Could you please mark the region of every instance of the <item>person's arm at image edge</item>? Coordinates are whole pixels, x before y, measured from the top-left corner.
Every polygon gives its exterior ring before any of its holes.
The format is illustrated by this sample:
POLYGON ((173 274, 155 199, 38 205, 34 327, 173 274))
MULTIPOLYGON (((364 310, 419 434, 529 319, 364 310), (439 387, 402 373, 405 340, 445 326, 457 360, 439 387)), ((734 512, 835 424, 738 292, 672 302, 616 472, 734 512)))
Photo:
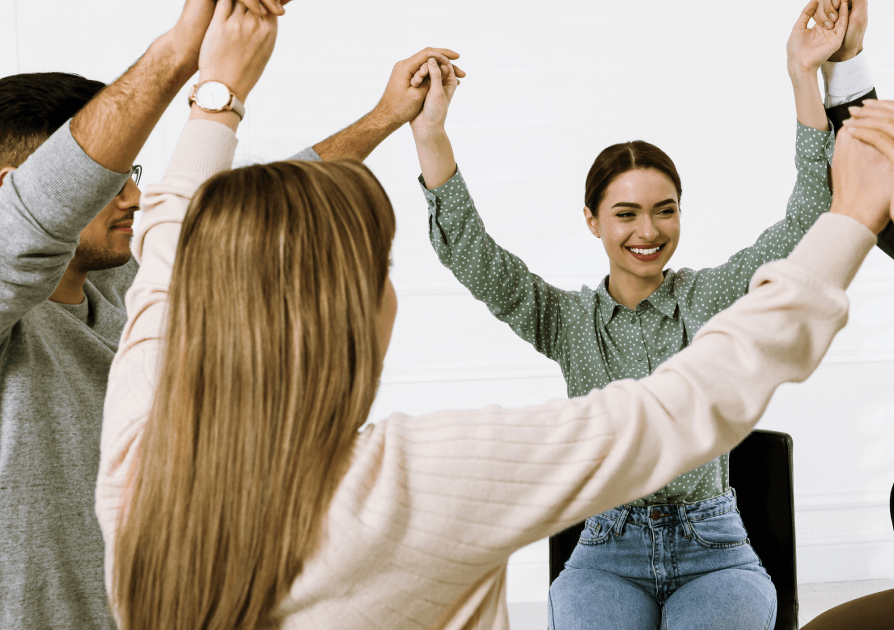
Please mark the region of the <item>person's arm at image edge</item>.
POLYGON ((51 295, 74 255, 80 233, 117 194, 127 180, 134 159, 170 101, 195 69, 199 45, 214 6, 213 0, 188 0, 177 24, 154 42, 140 59, 116 81, 105 88, 73 118, 48 139, 21 167, 6 174, 0 187, 0 232, 11 235, 0 254, 0 339, 4 338, 20 318, 51 295))
MULTIPOLYGON (((314 161, 340 159, 351 159, 363 161, 387 138, 417 115, 428 91, 429 82, 415 78, 420 67, 431 57, 436 58, 443 65, 459 59, 459 54, 448 49, 426 48, 418 53, 395 64, 383 95, 374 109, 353 124, 318 143, 301 151, 288 159, 295 160, 314 161)), ((453 66, 459 78, 466 76, 462 70, 453 66)))
MULTIPOLYGON (((842 46, 822 67, 826 95, 824 103, 827 115, 836 133, 840 130, 845 120, 851 117, 850 107, 861 106, 866 99, 877 99, 877 95, 866 55, 863 49, 864 38, 868 25, 868 0, 851 0, 848 27, 842 46)), ((879 235, 877 246, 890 257, 894 259, 894 222, 889 222, 879 235)), ((840 0, 823 0, 827 12, 837 10, 840 0)))

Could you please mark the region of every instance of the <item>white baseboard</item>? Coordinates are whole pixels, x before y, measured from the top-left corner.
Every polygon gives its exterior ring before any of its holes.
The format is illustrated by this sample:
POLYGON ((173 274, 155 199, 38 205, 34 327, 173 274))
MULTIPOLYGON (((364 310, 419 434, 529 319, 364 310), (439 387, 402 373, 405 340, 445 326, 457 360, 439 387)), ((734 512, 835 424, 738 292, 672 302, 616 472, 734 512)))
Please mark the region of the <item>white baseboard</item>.
POLYGON ((806 547, 799 544, 797 557, 798 583, 846 582, 880 579, 894 579, 894 540, 856 540, 851 542, 833 541, 826 545, 818 544, 806 547))

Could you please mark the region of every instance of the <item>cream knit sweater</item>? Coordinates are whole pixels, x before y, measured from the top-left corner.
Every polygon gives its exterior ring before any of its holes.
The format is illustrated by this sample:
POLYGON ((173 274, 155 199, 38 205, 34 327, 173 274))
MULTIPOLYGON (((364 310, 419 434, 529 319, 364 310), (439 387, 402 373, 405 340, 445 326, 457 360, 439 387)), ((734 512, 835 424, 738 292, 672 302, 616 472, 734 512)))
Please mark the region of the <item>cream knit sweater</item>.
MULTIPOLYGON (((755 274, 750 293, 704 326, 691 345, 641 381, 620 380, 584 396, 521 409, 486 408, 468 411, 444 411, 416 418, 396 413, 358 433, 352 464, 335 495, 326 518, 324 542, 295 581, 289 597, 279 606, 286 628, 396 630, 405 628, 508 629, 505 595, 507 558, 516 550, 592 515, 651 493, 680 475, 731 449, 751 431, 780 383, 804 381, 816 368, 838 330, 846 324, 848 304, 844 291, 877 238, 848 216, 824 215, 788 259, 765 265, 755 274)), ((132 247, 142 266, 125 302, 129 318, 111 371, 105 409, 96 510, 106 543, 106 581, 110 584, 115 534, 127 475, 139 455, 139 443, 157 383, 155 370, 170 277, 182 218, 195 189, 212 174, 230 168, 237 140, 229 129, 212 121, 188 122, 163 181, 144 193, 142 222, 132 247)))

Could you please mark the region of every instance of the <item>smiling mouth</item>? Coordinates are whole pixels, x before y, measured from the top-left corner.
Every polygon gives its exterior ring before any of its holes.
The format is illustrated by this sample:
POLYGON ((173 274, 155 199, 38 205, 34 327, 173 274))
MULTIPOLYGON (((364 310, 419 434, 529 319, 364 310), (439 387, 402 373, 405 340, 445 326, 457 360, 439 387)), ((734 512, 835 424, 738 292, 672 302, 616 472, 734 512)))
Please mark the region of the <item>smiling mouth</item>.
POLYGON ((650 258, 654 257, 662 251, 667 243, 649 248, 629 247, 625 248, 632 253, 638 258, 650 258))

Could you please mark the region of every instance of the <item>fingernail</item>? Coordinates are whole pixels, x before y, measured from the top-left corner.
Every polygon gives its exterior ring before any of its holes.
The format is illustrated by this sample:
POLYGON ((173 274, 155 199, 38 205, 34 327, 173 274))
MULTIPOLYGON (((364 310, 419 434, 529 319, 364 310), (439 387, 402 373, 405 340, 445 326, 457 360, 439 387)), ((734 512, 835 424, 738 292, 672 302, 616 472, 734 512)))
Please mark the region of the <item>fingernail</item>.
POLYGON ((828 16, 831 20, 835 20, 836 19, 836 15, 834 12, 830 12, 828 16))
POLYGON ((829 29, 833 28, 833 24, 829 21, 828 20, 825 22, 825 26, 828 30, 829 29))

